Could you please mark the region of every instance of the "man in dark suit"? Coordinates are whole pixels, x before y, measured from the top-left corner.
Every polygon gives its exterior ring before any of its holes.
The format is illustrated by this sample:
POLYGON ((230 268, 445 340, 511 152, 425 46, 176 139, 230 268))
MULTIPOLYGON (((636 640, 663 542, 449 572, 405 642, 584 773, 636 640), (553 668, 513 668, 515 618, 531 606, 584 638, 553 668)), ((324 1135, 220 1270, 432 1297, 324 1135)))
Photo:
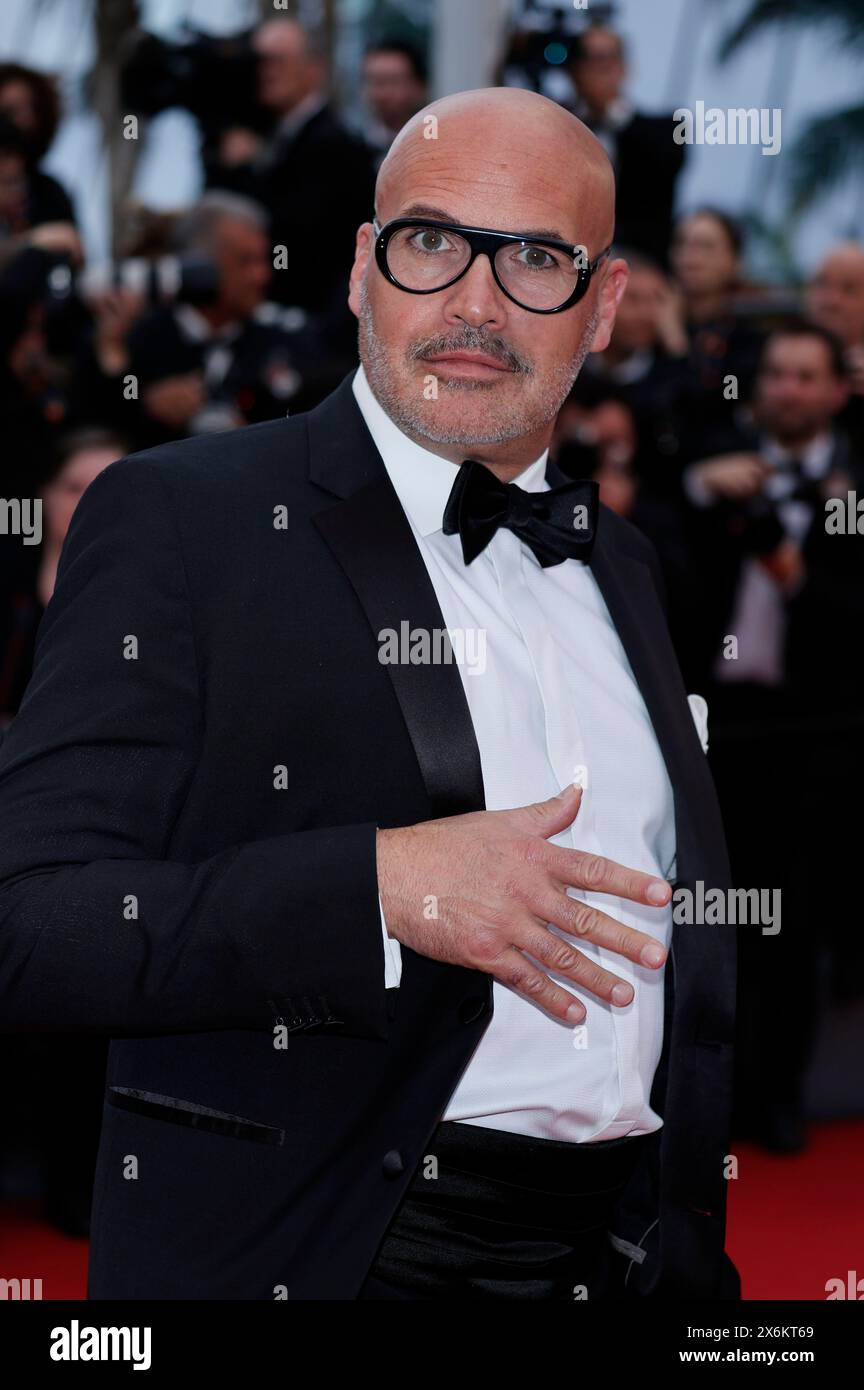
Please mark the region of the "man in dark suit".
POLYGON ((623 37, 611 30, 599 25, 589 27, 576 38, 571 52, 569 70, 578 97, 574 110, 602 142, 615 168, 617 199, 616 242, 634 247, 665 266, 668 261, 676 183, 684 162, 684 147, 672 140, 672 114, 655 116, 636 111, 623 92, 628 72, 623 37))
POLYGON ((858 533, 848 525, 849 500, 864 496, 864 464, 837 425, 849 397, 849 376, 842 343, 821 325, 792 321, 769 336, 762 354, 751 415, 717 444, 717 455, 692 464, 683 475, 692 510, 690 584, 697 621, 691 624, 689 669, 714 711, 713 752, 736 878, 779 890, 784 904, 782 928, 776 936, 749 933, 742 945, 735 1126, 773 1151, 797 1152, 806 1145, 805 1080, 819 1025, 821 993, 812 990, 824 958, 831 961, 837 993, 848 999, 861 992, 862 955, 859 934, 850 927, 838 884, 814 866, 856 855, 858 824, 845 810, 845 791, 864 771, 861 752, 864 729, 859 655, 854 637, 864 626, 864 570, 858 533), (784 999, 808 996, 811 1000, 794 1030, 786 1027, 784 999), (808 857, 790 855, 789 847, 800 834, 804 788, 808 857))
POLYGON ((114 464, 87 491, 73 520, 27 694, 0 757, 2 959, 0 1005, 5 1029, 101 1029, 113 1036, 92 1220, 91 1297, 264 1299, 740 1297, 724 1242, 735 955, 732 931, 672 925, 671 886, 728 885, 726 850, 709 772, 666 629, 654 550, 632 527, 597 505, 595 484, 565 480, 546 464, 555 417, 588 350, 605 349, 628 270, 607 254, 613 227, 613 175, 601 146, 567 111, 532 92, 495 90, 454 95, 417 114, 393 144, 378 176, 375 223, 359 227, 350 288, 363 366, 310 414, 150 450, 114 464))
POLYGON ((326 91, 326 64, 323 49, 297 22, 284 18, 274 18, 259 27, 252 42, 258 59, 258 88, 261 105, 274 115, 274 129, 266 142, 247 130, 231 128, 223 134, 220 160, 207 169, 207 184, 247 194, 268 208, 276 257, 270 296, 278 302, 337 319, 344 309, 344 281, 350 267, 354 230, 370 209, 374 188, 374 166, 371 148, 340 124, 326 91))
POLYGON ((842 343, 824 327, 798 320, 775 331, 766 342, 757 375, 753 407, 740 412, 733 425, 711 437, 711 456, 690 464, 684 473, 684 490, 690 506, 694 556, 701 560, 693 577, 700 587, 702 663, 699 679, 715 679, 717 692, 744 687, 780 691, 800 710, 825 711, 856 707, 858 699, 857 665, 843 636, 859 621, 861 597, 858 547, 840 544, 825 520, 828 500, 864 490, 864 463, 837 424, 849 398, 850 384, 842 343), (722 648, 727 633, 738 634, 733 652, 722 648))

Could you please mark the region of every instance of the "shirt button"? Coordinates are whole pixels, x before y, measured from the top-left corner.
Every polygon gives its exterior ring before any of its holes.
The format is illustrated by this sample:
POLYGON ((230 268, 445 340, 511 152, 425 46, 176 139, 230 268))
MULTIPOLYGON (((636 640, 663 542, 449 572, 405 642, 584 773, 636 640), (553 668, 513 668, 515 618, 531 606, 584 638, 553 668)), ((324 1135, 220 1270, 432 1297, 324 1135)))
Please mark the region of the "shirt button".
POLYGON ((385 1154, 382 1164, 382 1170, 385 1176, 389 1178, 394 1178, 399 1176, 404 1170, 404 1163, 401 1155, 398 1150, 392 1150, 385 1154))

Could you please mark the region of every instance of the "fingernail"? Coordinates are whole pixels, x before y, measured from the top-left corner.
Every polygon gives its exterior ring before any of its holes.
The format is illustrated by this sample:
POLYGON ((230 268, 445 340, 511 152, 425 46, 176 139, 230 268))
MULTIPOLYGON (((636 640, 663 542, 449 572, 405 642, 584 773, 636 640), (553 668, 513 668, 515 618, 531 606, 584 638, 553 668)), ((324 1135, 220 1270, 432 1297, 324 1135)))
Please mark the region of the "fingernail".
POLYGON ((669 890, 669 885, 665 882, 659 881, 655 881, 648 887, 646 895, 649 901, 658 905, 664 905, 667 901, 669 890))
POLYGON ((642 949, 640 957, 641 961, 647 966, 659 966, 665 961, 665 952, 663 948, 656 944, 649 944, 642 949))
POLYGON ((618 983, 613 987, 611 996, 612 1002, 618 1005, 625 1005, 631 1002, 632 994, 630 987, 622 983, 618 983))
POLYGON ((576 1024, 581 1023, 585 1017, 585 1011, 582 1006, 574 1004, 567 1008, 566 1017, 569 1022, 576 1024))

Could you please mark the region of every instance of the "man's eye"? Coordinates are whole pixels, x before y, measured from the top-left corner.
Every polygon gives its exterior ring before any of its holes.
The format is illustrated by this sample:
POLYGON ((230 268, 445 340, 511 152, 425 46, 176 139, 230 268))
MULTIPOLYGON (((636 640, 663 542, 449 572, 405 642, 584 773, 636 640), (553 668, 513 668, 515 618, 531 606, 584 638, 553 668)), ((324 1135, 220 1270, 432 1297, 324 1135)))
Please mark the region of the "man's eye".
POLYGON ((558 264, 557 260, 544 248, 537 246, 524 246, 517 252, 516 259, 521 268, 532 270, 545 270, 556 268, 558 264))
POLYGON ((410 240, 415 249, 427 253, 434 253, 446 249, 448 244, 446 239, 441 231, 429 229, 423 229, 416 232, 410 240))

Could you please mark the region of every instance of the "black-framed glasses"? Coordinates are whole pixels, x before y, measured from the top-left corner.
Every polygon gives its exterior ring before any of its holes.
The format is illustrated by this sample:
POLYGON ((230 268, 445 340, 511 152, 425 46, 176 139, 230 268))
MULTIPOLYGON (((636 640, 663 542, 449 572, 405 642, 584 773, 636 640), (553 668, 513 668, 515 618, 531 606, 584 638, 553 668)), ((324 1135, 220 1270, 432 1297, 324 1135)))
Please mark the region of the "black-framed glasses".
POLYGON ((594 270, 611 251, 611 244, 588 263, 585 248, 554 239, 534 238, 428 219, 396 218, 382 227, 374 220, 376 263, 391 284, 408 293, 429 294, 448 288, 465 274, 479 254, 487 255, 496 284, 511 301, 530 312, 548 314, 561 312, 575 305, 587 292, 594 270))

